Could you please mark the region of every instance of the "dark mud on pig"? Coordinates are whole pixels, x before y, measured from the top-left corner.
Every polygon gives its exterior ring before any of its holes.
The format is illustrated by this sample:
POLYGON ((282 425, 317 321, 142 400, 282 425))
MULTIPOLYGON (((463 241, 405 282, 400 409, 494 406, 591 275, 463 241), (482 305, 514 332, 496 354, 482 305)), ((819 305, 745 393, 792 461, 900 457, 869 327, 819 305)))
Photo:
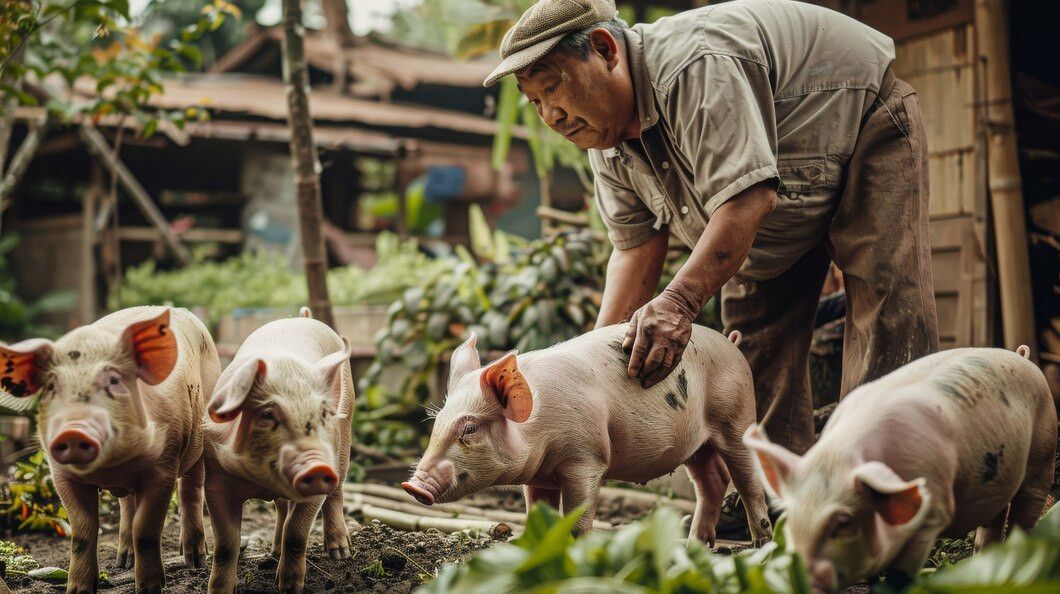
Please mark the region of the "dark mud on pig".
MULTIPOLYGON (((464 559, 492 542, 488 537, 478 538, 436 532, 401 532, 376 523, 365 524, 358 532, 352 519, 348 521, 351 534, 351 558, 339 561, 331 560, 324 549, 319 518, 310 537, 305 592, 371 592, 408 593, 435 575, 443 564, 464 559)), ((238 592, 245 594, 273 594, 276 563, 270 554, 274 521, 272 504, 252 502, 245 507, 242 529, 242 550, 238 573, 238 592)), ((199 594, 207 591, 209 569, 185 569, 179 552, 179 522, 174 514, 167 518, 162 540, 167 594, 199 594)), ((117 570, 113 565, 117 542, 117 515, 111 522, 107 521, 99 540, 100 569, 109 575, 110 585, 103 584, 99 591, 117 594, 134 593, 133 570, 117 570)), ((69 541, 47 534, 20 534, 3 538, 12 540, 44 566, 67 567, 69 562, 69 541)), ((65 586, 57 586, 25 578, 8 577, 5 581, 15 594, 52 594, 65 591, 65 586)), ((210 518, 206 516, 208 535, 210 518)))

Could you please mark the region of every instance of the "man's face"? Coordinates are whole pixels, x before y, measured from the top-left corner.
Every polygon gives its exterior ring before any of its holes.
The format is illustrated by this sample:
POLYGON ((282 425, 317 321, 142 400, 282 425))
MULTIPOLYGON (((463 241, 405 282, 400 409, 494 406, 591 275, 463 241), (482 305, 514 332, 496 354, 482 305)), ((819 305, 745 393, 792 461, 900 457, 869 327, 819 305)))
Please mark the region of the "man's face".
MULTIPOLYGON (((608 55, 606 44, 595 44, 586 59, 555 50, 516 75, 520 89, 535 106, 540 117, 548 126, 582 149, 604 149, 614 147, 630 137, 631 122, 637 123, 631 82, 624 63, 616 55, 608 55)), ((637 125, 634 137, 640 133, 637 125)), ((615 49, 612 41, 612 54, 615 49)))

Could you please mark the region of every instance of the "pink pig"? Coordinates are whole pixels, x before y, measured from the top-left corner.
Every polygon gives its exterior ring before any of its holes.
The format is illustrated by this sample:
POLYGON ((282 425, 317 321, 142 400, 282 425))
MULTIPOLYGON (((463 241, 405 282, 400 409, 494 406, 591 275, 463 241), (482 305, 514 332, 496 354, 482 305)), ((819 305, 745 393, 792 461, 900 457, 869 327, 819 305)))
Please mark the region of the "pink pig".
POLYGON ((212 518, 215 550, 209 585, 210 594, 228 594, 235 591, 243 503, 249 498, 276 500, 277 518, 272 554, 280 559, 275 580, 281 592, 301 593, 306 569, 306 548, 311 525, 323 506, 325 544, 334 559, 350 557, 348 534, 344 516, 342 482, 349 468, 351 425, 355 397, 350 366, 351 344, 323 323, 310 318, 308 308, 303 308, 302 317, 275 321, 261 327, 246 339, 220 379, 208 409, 212 422, 208 428, 206 454, 207 473, 206 500, 212 518))
POLYGON ((750 367, 734 344, 713 330, 696 326, 680 367, 663 382, 646 390, 627 375, 628 356, 621 347, 627 329, 622 325, 602 328, 548 349, 519 355, 512 353, 482 369, 472 335, 453 355, 446 402, 436 417, 429 445, 411 478, 402 486, 422 504, 453 501, 496 484, 525 485, 527 507, 542 499, 568 513, 585 503, 589 507, 574 529, 581 533, 592 527, 600 485, 607 479, 644 482, 685 466, 696 488, 697 504, 690 534, 713 545, 721 503, 731 476, 745 503, 753 540, 759 544, 772 537, 764 491, 755 479, 750 453, 739 438, 755 420, 755 405, 750 367))
POLYGON ((97 579, 98 489, 107 489, 122 498, 117 566, 132 567, 135 558, 135 579, 137 592, 160 593, 165 582, 159 540, 175 484, 180 477, 181 545, 187 566, 202 568, 206 552, 202 512, 204 475, 202 417, 221 367, 213 341, 206 327, 187 310, 158 307, 135 307, 113 313, 91 324, 72 331, 55 342, 37 338, 0 348, 1 384, 4 391, 17 397, 41 393, 38 427, 57 491, 69 515, 72 532, 72 548, 67 592, 81 594, 95 592, 97 579))
POLYGON ((937 536, 962 537, 978 527, 975 550, 1003 536, 1006 520, 1026 530, 1036 525, 1052 483, 1057 442, 1057 408, 1042 372, 1028 359, 1025 345, 1016 352, 990 348, 953 349, 924 357, 849 393, 835 410, 816 444, 802 457, 768 441, 760 427, 749 428, 744 441, 756 452, 762 477, 779 504, 788 511, 787 543, 805 559, 817 592, 832 592, 887 569, 896 579, 915 575, 925 562, 937 536))

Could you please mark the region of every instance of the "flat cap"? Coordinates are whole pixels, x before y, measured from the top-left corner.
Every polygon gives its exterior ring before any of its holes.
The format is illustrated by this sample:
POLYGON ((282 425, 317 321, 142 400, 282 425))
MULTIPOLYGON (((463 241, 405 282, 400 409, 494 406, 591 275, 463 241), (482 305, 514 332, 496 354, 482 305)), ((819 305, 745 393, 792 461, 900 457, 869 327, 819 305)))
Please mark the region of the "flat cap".
POLYGON ((484 81, 484 87, 492 86, 505 76, 529 66, 552 50, 566 34, 584 29, 600 22, 610 20, 618 13, 613 0, 539 0, 526 11, 504 37, 499 50, 502 61, 484 81))

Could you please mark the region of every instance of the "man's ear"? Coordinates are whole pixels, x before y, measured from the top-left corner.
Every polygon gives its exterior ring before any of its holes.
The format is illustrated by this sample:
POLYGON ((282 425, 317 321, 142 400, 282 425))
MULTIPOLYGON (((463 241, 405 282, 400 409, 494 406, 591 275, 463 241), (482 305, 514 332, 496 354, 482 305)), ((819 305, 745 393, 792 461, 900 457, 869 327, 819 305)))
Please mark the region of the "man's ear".
POLYGON ((532 392, 525 378, 518 368, 515 352, 509 354, 486 367, 481 376, 481 385, 484 397, 494 398, 502 408, 504 416, 516 422, 523 423, 530 417, 533 407, 532 392))
POLYGON ((609 70, 613 69, 618 65, 619 55, 618 43, 612 34, 604 28, 597 28, 590 32, 589 39, 590 46, 593 52, 601 56, 605 61, 609 70))

